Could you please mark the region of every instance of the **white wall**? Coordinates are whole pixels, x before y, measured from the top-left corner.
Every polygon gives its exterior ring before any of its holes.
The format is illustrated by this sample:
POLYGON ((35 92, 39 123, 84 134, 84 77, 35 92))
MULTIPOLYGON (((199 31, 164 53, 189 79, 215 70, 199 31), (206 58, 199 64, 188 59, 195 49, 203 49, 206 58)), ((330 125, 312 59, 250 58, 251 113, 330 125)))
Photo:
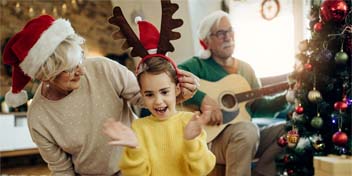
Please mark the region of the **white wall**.
POLYGON ((212 12, 221 9, 221 0, 188 0, 189 9, 190 13, 191 22, 192 22, 190 27, 191 27, 193 37, 194 53, 192 54, 198 54, 200 49, 200 45, 199 43, 197 31, 199 26, 200 21, 206 16, 212 12))

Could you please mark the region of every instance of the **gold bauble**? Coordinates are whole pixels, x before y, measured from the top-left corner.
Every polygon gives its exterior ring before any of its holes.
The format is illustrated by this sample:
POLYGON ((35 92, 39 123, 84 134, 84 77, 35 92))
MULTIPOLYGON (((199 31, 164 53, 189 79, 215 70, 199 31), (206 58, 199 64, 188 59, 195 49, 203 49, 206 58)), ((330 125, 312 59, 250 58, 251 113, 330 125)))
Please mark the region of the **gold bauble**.
POLYGON ((313 102, 314 103, 320 102, 322 99, 321 93, 317 90, 313 89, 314 90, 309 91, 308 96, 309 101, 313 102))

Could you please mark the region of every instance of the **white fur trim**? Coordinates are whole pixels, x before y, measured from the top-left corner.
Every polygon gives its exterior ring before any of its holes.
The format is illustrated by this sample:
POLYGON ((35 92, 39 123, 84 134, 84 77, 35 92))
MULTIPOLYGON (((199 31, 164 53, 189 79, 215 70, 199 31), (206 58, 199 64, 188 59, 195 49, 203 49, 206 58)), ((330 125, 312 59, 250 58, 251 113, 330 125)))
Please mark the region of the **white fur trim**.
POLYGON ((210 50, 201 50, 200 54, 199 55, 200 58, 203 59, 208 59, 211 55, 211 54, 210 50))
POLYGON ((147 50, 148 54, 156 54, 157 53, 157 49, 151 49, 147 50))
POLYGON ((5 96, 5 101, 8 106, 13 107, 17 107, 21 105, 26 103, 28 99, 28 96, 26 91, 22 90, 20 91, 22 92, 16 93, 17 94, 12 93, 12 89, 8 91, 5 96))
POLYGON ((38 40, 33 47, 29 50, 28 54, 25 58, 21 63, 20 66, 24 73, 25 73, 32 78, 34 78, 35 74, 48 58, 55 50, 61 42, 69 36, 75 33, 69 21, 63 19, 59 19, 55 21, 54 21, 52 25, 45 31, 43 32, 38 40))
POLYGON ((140 16, 136 16, 134 20, 134 21, 137 25, 139 21, 142 21, 142 17, 140 16))

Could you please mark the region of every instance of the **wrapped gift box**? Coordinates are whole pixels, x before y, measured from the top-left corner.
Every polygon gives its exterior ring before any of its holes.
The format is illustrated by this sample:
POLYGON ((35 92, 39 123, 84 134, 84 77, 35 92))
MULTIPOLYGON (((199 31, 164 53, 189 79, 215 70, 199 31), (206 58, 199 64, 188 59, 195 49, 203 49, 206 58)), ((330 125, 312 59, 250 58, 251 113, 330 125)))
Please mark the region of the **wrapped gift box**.
POLYGON ((330 156, 318 157, 314 157, 314 166, 315 176, 351 176, 352 174, 352 157, 350 156, 346 156, 328 155, 330 156))

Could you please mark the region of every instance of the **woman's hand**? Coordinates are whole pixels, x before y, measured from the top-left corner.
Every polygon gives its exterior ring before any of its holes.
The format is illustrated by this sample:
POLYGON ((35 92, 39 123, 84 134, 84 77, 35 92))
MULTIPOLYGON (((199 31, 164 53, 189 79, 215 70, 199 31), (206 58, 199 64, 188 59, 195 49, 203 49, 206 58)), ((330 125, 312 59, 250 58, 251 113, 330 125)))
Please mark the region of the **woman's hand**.
POLYGON ((210 118, 211 112, 210 110, 205 110, 201 115, 199 111, 195 112, 193 116, 184 129, 184 138, 187 140, 191 140, 199 136, 203 128, 203 126, 207 124, 210 118))
POLYGON ((177 103, 181 103, 184 101, 189 99, 193 97, 193 96, 196 92, 198 87, 199 87, 199 78, 190 72, 179 69, 179 74, 183 76, 179 77, 179 82, 181 90, 181 92, 177 97, 177 103))
POLYGON ((116 121, 111 118, 110 118, 106 120, 106 121, 103 125, 103 133, 112 138, 112 142, 111 140, 108 144, 113 145, 130 147, 135 148, 139 146, 138 140, 135 134, 132 129, 128 127, 120 122, 116 121))

